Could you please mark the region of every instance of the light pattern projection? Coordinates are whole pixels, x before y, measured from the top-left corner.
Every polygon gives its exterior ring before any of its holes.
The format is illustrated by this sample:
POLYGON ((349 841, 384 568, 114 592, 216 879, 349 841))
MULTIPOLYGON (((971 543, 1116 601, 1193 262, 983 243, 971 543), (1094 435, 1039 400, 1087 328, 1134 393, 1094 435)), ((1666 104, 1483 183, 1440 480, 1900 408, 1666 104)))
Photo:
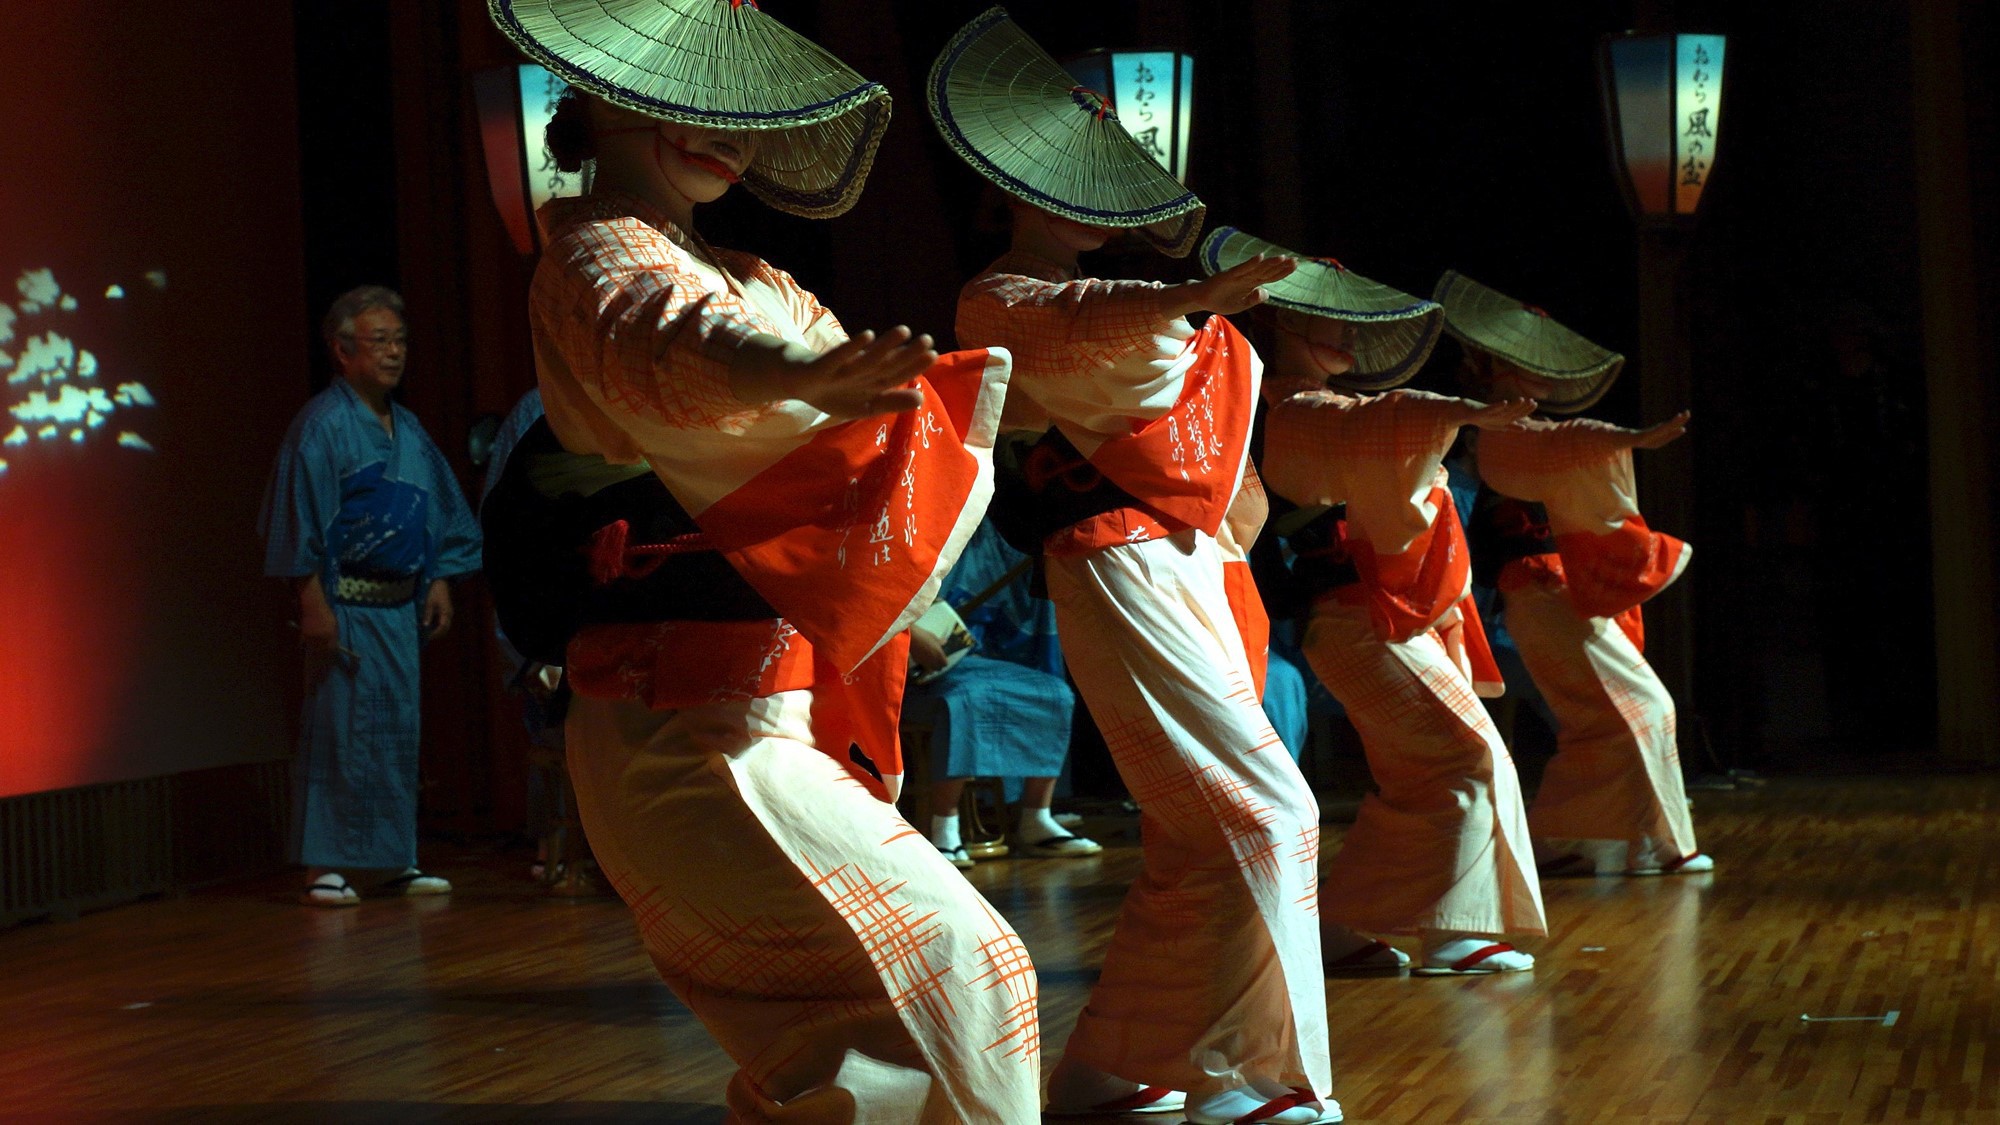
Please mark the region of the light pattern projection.
MULTIPOLYGON (((154 394, 140 381, 116 381, 104 371, 96 355, 71 337, 81 305, 77 295, 64 292, 51 269, 27 269, 16 280, 14 302, 0 301, 0 375, 4 375, 4 391, 0 391, 0 480, 7 475, 12 461, 22 461, 43 447, 84 446, 100 440, 120 448, 153 453, 154 445, 139 432, 132 411, 156 406, 154 394)), ((166 277, 163 271, 149 271, 145 280, 152 289, 165 289, 166 277)), ((106 301, 123 300, 125 289, 113 283, 103 292, 106 301)))

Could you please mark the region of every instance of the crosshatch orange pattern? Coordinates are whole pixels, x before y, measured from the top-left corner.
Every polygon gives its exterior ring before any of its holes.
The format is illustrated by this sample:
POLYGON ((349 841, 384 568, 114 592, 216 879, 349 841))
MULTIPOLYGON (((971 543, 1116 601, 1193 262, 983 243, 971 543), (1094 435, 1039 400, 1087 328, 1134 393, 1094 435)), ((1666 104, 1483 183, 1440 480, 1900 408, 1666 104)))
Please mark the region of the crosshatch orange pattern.
POLYGON ((579 808, 602 868, 630 909, 644 944, 661 975, 742 1067, 730 1103, 748 1120, 788 1120, 776 1108, 840 1079, 864 1112, 900 1103, 899 1087, 920 1071, 946 1093, 925 1123, 1033 1121, 1040 1101, 1036 971, 1012 929, 919 833, 811 742, 813 695, 802 691, 662 713, 628 701, 575 700, 568 725, 570 767, 579 808), (877 1067, 843 1068, 848 1050, 902 1072, 900 1080, 877 1067), (753 1094, 760 1104, 747 1114, 738 1101, 753 1094), (718 863, 737 867, 718 879, 718 863))
POLYGON ((823 871, 810 857, 803 860, 811 885, 821 892, 852 929, 885 984, 898 1011, 917 1008, 923 1017, 936 1024, 955 1015, 945 984, 952 971, 952 965, 935 963, 927 948, 939 938, 941 930, 934 913, 921 914, 897 896, 907 882, 873 879, 852 862, 839 864, 823 871))
POLYGON ((1344 707, 1360 735, 1377 791, 1366 796, 1354 826, 1322 874, 1321 911, 1326 919, 1364 932, 1405 934, 1431 928, 1493 935, 1544 933, 1545 925, 1522 796, 1512 760, 1484 707, 1434 629, 1402 642, 1380 640, 1364 608, 1327 600, 1316 605, 1304 648, 1315 673, 1344 707))
MULTIPOLYGON (((1258 703, 1255 679, 1224 578, 1225 554, 1215 539, 1235 498, 1260 489, 1241 475, 1261 363, 1226 319, 1214 318, 1179 349, 1189 359, 1176 405, 1162 419, 1131 416, 1129 434, 1109 434, 1094 420, 1092 463, 1178 527, 1151 518, 1088 521, 1052 538, 1046 554, 1066 658, 1141 811, 1147 872, 1129 892, 1098 986, 1066 1049, 1069 1057, 1136 1081, 1201 1093, 1242 1084, 1252 1075, 1325 1091, 1331 1080, 1317 926, 1301 903, 1309 874, 1289 857, 1300 832, 1317 830, 1317 806, 1289 754, 1263 752, 1281 744, 1258 703), (1263 927, 1216 924, 1254 909, 1263 927), (1217 1043, 1229 1043, 1240 1057, 1216 1058, 1217 1043)), ((1114 383, 1127 360, 1157 360, 1178 327, 1160 287, 1147 283, 1074 280, 1051 262, 1012 253, 992 265, 961 292, 957 327, 961 346, 1008 348, 1014 359, 1013 394, 1035 398, 1037 387, 1101 377, 1114 383)))
POLYGON ((1066 1050, 1088 1064, 1148 1083, 1210 1093, 1232 1083, 1227 1068, 1326 1091, 1331 1080, 1316 905, 1318 811, 1309 789, 1262 711, 1228 601, 1222 549, 1214 540, 1190 529, 1171 541, 1112 547, 1087 556, 1052 559, 1049 579, 1067 659, 1130 793, 1141 807, 1146 873, 1129 892, 1097 986, 1066 1050), (1214 1044, 1235 1043, 1246 1057, 1211 1059, 1214 1044), (1218 925, 1251 909, 1263 926, 1218 925), (1188 979, 1187 965, 1203 965, 1202 980, 1188 979))
POLYGON ((1625 429, 1590 418, 1574 418, 1558 422, 1530 417, 1506 429, 1482 432, 1479 443, 1479 458, 1482 475, 1497 488, 1502 488, 1496 481, 1555 476, 1582 470, 1603 470, 1622 457, 1629 464, 1629 449, 1620 441, 1625 429))
MULTIPOLYGON (((721 265, 737 278, 762 282, 780 294, 794 316, 794 325, 778 326, 732 288, 719 288, 675 237, 686 238, 659 209, 628 195, 552 201, 542 212, 552 235, 531 285, 531 306, 538 347, 568 357, 566 364, 542 364, 544 397, 568 404, 578 396, 608 411, 648 418, 673 428, 739 430, 770 412, 771 405, 747 406, 729 390, 729 354, 755 334, 782 336, 809 329, 828 338, 845 338, 836 320, 786 272, 745 253, 716 250, 721 265), (550 385, 552 370, 569 374, 574 385, 550 385)), ((641 456, 632 439, 614 426, 592 426, 593 435, 605 444, 594 451, 625 461, 641 456)), ((587 417, 598 411, 562 411, 587 417)))
MULTIPOLYGON (((1555 423, 1532 419, 1481 435, 1477 449, 1480 475, 1486 484, 1504 496, 1544 504, 1562 562, 1562 576, 1580 612, 1588 616, 1614 617, 1629 612, 1676 580, 1691 558, 1691 548, 1678 538, 1652 530, 1638 511, 1629 431, 1585 418, 1555 423)), ((1636 646, 1643 645, 1643 627, 1636 614, 1625 625, 1636 646)))
POLYGON ((1680 539, 1650 529, 1637 510, 1629 432, 1589 418, 1552 422, 1534 419, 1480 436, 1477 461, 1484 482, 1503 495, 1545 504, 1560 559, 1518 560, 1500 574, 1510 628, 1524 663, 1558 719, 1558 751, 1547 767, 1529 820, 1537 836, 1628 841, 1628 855, 1636 855, 1643 840, 1672 858, 1696 854, 1698 847, 1679 766, 1675 704, 1643 657, 1642 603, 1679 578, 1693 550, 1680 539))
POLYGON ((1317 602, 1304 647, 1308 662, 1357 727, 1379 792, 1371 793, 1319 883, 1320 911, 1331 922, 1376 933, 1408 933, 1429 927, 1492 934, 1542 932, 1542 914, 1515 769, 1465 670, 1452 658, 1440 629, 1467 591, 1468 559, 1440 466, 1467 414, 1462 400, 1411 390, 1360 397, 1323 389, 1290 395, 1269 410, 1263 472, 1270 490, 1299 504, 1346 503, 1347 536, 1363 580, 1317 602))
POLYGON ((1318 825, 1311 825, 1299 829, 1296 847, 1290 858, 1302 867, 1307 877, 1307 887, 1297 902, 1313 916, 1317 917, 1319 913, 1320 862, 1322 835, 1318 825))
MULTIPOLYGON (((1348 501, 1354 484, 1345 473, 1353 467, 1383 463, 1398 465, 1444 455, 1461 423, 1463 412, 1456 400, 1423 392, 1398 390, 1372 396, 1353 396, 1327 389, 1295 394, 1274 405, 1267 418, 1264 473, 1272 479, 1272 487, 1297 503, 1348 501), (1278 484, 1280 471, 1291 489, 1326 496, 1293 496, 1278 484)), ((1418 472, 1420 478, 1427 481, 1430 473, 1418 472)))
POLYGON ((978 955, 986 968, 971 982, 982 991, 1002 990, 1010 1002, 1002 1018, 1001 1035, 983 1049, 988 1053, 997 1052, 1008 1058, 1029 1061, 1038 1057, 1041 1044, 1040 1024, 1037 1013, 1038 977, 1022 939, 987 906, 988 921, 997 935, 978 945, 978 955))
POLYGON ((961 348, 1005 347, 1013 354, 1017 381, 1031 396, 1035 381, 1086 378, 1128 358, 1154 350, 1170 319, 1163 286, 1155 282, 1071 278, 1060 266, 1031 254, 1012 252, 995 261, 962 289, 955 329, 961 348))
POLYGON ((1557 719, 1557 754, 1549 762, 1528 818, 1537 836, 1574 839, 1648 841, 1670 858, 1695 854, 1699 847, 1686 796, 1678 749, 1676 708, 1663 684, 1616 621, 1582 616, 1561 586, 1534 583, 1507 592, 1509 625, 1525 665, 1557 719))

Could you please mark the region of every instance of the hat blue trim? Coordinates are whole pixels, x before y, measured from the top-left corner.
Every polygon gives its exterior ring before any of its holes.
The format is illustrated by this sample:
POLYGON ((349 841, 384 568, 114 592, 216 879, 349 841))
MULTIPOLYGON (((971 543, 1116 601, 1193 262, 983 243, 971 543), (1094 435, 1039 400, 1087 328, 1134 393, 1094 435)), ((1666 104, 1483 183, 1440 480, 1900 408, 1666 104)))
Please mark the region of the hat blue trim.
MULTIPOLYGON (((1286 298, 1273 293, 1266 288, 1266 300, 1271 304, 1297 311, 1355 321, 1389 321, 1415 318, 1441 307, 1438 301, 1412 296, 1416 303, 1401 309, 1385 310, 1350 310, 1286 298)), ((1231 235, 1246 233, 1232 226, 1222 226, 1212 229, 1202 247, 1202 261, 1208 273, 1218 272, 1223 268, 1219 259, 1220 247, 1231 235)), ((1316 261, 1309 258, 1297 258, 1302 262, 1316 261)))
POLYGON ((883 84, 871 81, 840 95, 793 110, 764 112, 721 111, 677 104, 643 95, 622 86, 614 86, 595 75, 556 56, 525 30, 514 14, 514 0, 496 0, 496 10, 508 25, 510 39, 525 47, 532 44, 539 62, 569 83, 589 88, 594 84, 611 87, 633 102, 666 112, 706 118, 743 121, 788 121, 860 100, 868 100, 887 93, 883 84))
MULTIPOLYGON (((1553 378, 1599 376, 1614 367, 1621 367, 1625 359, 1621 354, 1607 351, 1607 359, 1584 367, 1556 370, 1535 365, 1534 369, 1539 373, 1553 378)), ((1462 344, 1480 351, 1499 355, 1512 362, 1527 364, 1520 357, 1508 354, 1469 338, 1460 330, 1451 324, 1448 309, 1443 320, 1451 335, 1462 344)), ((1448 271, 1436 289, 1435 294, 1441 304, 1457 281, 1469 279, 1454 271, 1448 271)), ((1562 325, 1564 330, 1603 350, 1601 346, 1562 325)))

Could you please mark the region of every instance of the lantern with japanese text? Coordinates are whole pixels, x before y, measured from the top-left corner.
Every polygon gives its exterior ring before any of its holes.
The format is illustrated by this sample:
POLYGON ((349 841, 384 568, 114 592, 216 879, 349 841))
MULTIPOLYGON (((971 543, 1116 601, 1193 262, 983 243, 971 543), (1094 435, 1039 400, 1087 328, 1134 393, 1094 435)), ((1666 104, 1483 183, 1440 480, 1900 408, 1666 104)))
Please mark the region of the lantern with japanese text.
POLYGON ((474 75, 474 82, 483 150, 492 197, 517 251, 532 255, 541 242, 534 215, 541 205, 554 198, 580 195, 585 187, 583 174, 561 172, 544 145, 544 133, 567 84, 542 67, 532 63, 493 68, 474 75))
POLYGON ((1724 35, 1627 33, 1605 37, 1601 57, 1603 91, 1612 152, 1635 214, 1641 221, 1672 223, 1691 221, 1714 170, 1721 120, 1725 41, 1724 35))
POLYGON ((1067 60, 1064 67, 1084 87, 1105 97, 1127 130, 1177 180, 1185 183, 1193 101, 1192 56, 1165 51, 1118 51, 1098 50, 1067 60))

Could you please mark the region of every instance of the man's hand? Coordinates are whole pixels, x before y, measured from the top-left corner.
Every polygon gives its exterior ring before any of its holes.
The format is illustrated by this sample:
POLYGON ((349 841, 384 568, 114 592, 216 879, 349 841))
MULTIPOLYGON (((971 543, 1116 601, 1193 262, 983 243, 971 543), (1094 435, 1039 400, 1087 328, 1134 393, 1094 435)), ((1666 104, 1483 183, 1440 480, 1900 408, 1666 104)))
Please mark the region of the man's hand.
POLYGON ((331 608, 321 601, 316 607, 302 600, 299 625, 300 631, 300 644, 310 658, 330 659, 338 650, 340 641, 338 622, 331 608))
POLYGON ((1263 302, 1266 297, 1261 287, 1290 275, 1297 267, 1297 260, 1290 257, 1259 255, 1202 280, 1187 283, 1180 287, 1181 303, 1171 310, 1175 316, 1184 316, 1192 312, 1205 311, 1226 315, 1242 312, 1263 302))
POLYGON ((900 325, 882 334, 865 331, 823 354, 774 337, 747 342, 735 353, 730 374, 731 391, 743 402, 759 404, 788 398, 803 401, 837 420, 847 420, 914 410, 922 404, 922 392, 909 384, 939 359, 931 338, 900 325))
POLYGON ((947 665, 948 661, 940 638, 919 627, 912 626, 910 630, 910 657, 920 670, 929 673, 941 672, 947 665))
POLYGON ((443 578, 432 581, 427 593, 421 619, 424 635, 427 640, 437 640, 447 633, 452 623, 453 609, 448 584, 443 578))
POLYGON ((332 664, 341 650, 338 620, 325 595, 320 579, 315 575, 298 580, 299 613, 298 618, 299 639, 309 677, 316 678, 332 664))

